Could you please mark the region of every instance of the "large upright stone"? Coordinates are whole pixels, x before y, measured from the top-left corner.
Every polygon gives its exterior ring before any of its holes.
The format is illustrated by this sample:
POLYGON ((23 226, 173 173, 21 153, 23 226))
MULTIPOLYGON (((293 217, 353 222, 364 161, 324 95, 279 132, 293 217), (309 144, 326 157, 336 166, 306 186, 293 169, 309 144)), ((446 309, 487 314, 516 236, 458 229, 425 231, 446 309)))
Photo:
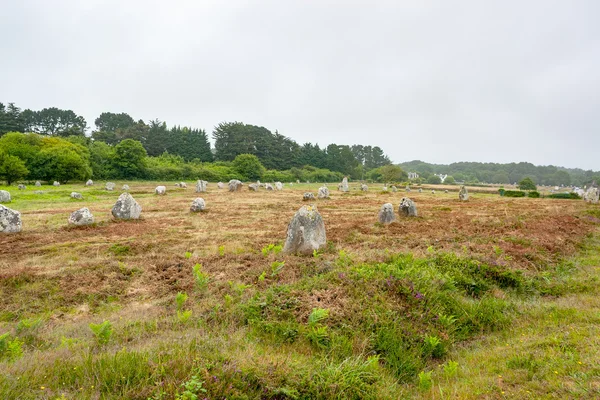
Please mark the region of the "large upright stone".
POLYGON ((403 197, 399 206, 399 214, 408 217, 415 217, 418 215, 417 212, 417 208, 415 203, 410 198, 406 197, 403 197))
POLYGON ((468 200, 469 196, 467 188, 463 185, 460 187, 459 196, 459 200, 462 201, 466 201, 468 200))
POLYGON ((165 195, 166 193, 166 187, 162 185, 161 186, 157 186, 155 189, 155 194, 158 195, 165 195))
POLYGON ((6 203, 11 202, 11 196, 9 192, 4 190, 0 190, 0 203, 6 203))
POLYGON ((122 193, 115 204, 112 209, 112 215, 117 219, 139 219, 141 214, 142 208, 129 193, 122 193))
POLYGON ((202 198, 197 198, 195 199, 194 199, 191 205, 190 210, 192 212, 199 212, 204 210, 206 205, 205 204, 205 200, 202 198))
POLYGON ((198 180, 196 183, 196 187, 195 192, 198 193, 203 193, 207 191, 207 181, 202 180, 198 180))
POLYGON ((81 200, 83 199, 82 194, 77 192, 71 192, 70 196, 72 199, 81 200))
POLYGON ((274 187, 269 183, 265 183, 265 189, 268 191, 274 191, 274 187))
POLYGON ((349 191, 348 178, 346 177, 344 177, 340 185, 339 186, 339 190, 341 190, 343 192, 347 192, 349 191))
POLYGON ((396 218, 395 215, 393 205, 390 203, 385 203, 381 208, 379 212, 379 222, 383 224, 388 224, 394 222, 396 218))
POLYGON ((116 185, 114 184, 116 183, 111 182, 107 182, 105 185, 105 189, 108 191, 113 191, 116 185))
POLYGON ((22 225, 21 216, 20 212, 11 209, 0 204, 0 233, 19 233, 22 229, 22 225))
POLYGON ((230 192, 240 191, 242 188, 243 184, 241 181, 234 179, 233 179, 229 181, 228 186, 230 192))
POLYGON ((326 245, 326 235, 324 222, 316 207, 305 205, 298 210, 292 219, 288 226, 287 237, 284 247, 284 252, 289 253, 311 254, 322 247, 326 245))
POLYGON ((328 187, 324 186, 323 186, 319 188, 318 191, 317 197, 320 199, 327 199, 330 197, 330 193, 328 187))
POLYGON ((583 199, 587 202, 593 204, 598 204, 600 200, 600 191, 597 186, 592 185, 588 188, 584 194, 583 199))
POLYGON ((85 207, 73 212, 68 219, 68 224, 79 226, 90 225, 94 223, 94 218, 92 214, 88 208, 85 207))
POLYGON ((277 191, 281 191, 283 189, 283 185, 282 182, 275 182, 275 188, 277 191))
POLYGON ((94 184, 94 183, 90 178, 86 183, 85 185, 88 186, 93 186, 94 184))

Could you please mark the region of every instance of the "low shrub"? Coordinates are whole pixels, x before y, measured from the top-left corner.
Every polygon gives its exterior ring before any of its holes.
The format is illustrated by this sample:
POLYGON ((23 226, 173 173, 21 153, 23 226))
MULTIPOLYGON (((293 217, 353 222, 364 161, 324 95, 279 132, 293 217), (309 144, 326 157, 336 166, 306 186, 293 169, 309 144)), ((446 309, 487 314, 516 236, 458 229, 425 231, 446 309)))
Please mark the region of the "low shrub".
POLYGON ((525 197, 526 193, 527 192, 521 191, 517 191, 508 190, 504 191, 504 197, 525 197))

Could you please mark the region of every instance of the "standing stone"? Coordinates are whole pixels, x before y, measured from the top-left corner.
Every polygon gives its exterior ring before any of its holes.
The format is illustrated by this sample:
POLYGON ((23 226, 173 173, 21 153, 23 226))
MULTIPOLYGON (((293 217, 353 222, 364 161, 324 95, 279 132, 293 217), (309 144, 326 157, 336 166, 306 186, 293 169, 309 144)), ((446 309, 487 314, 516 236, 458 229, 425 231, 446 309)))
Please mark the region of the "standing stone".
POLYGON ((70 195, 71 198, 74 199, 82 200, 83 198, 81 193, 76 192, 72 192, 70 195))
POLYGON ((259 185, 260 184, 254 183, 250 184, 249 183, 248 187, 250 191, 258 191, 259 185))
POLYGON ((447 194, 448 193, 450 192, 446 189, 446 190, 443 192, 447 194))
POLYGON ((315 200, 314 194, 310 192, 305 192, 303 196, 303 201, 306 201, 315 200))
POLYGON ((417 215, 417 208, 415 203, 410 198, 406 197, 403 197, 399 206, 399 214, 408 217, 416 217, 417 215))
POLYGON ((435 190, 432 190, 431 193, 434 194, 435 194, 435 190))
POLYGON ((4 206, 0 204, 0 233, 19 233, 22 229, 21 213, 4 206))
POLYGON ((300 180, 296 180, 296 183, 299 184, 300 184, 300 180))
POLYGON ((4 190, 0 190, 0 203, 4 203, 11 202, 11 196, 9 192, 4 190))
POLYGON ((90 225, 94 223, 94 218, 92 214, 88 208, 85 207, 71 213, 68 219, 68 223, 72 225, 81 226, 86 225, 90 225))
POLYGON ((113 191, 116 185, 114 184, 116 183, 111 182, 107 182, 105 185, 105 189, 108 191, 113 191))
POLYGON ((386 192, 388 191, 388 187, 387 186, 383 186, 382 190, 386 192))
POLYGON ((598 188, 592 185, 588 188, 584 194, 583 199, 587 202, 593 204, 598 204, 600 200, 600 192, 598 188))
POLYGON ((398 192, 397 191, 397 188, 394 184, 393 186, 391 186, 393 194, 394 193, 398 192))
POLYGON ((27 187, 23 184, 19 184, 18 187, 19 190, 25 190, 26 188, 27 187))
POLYGON ((198 198, 194 199, 191 205, 190 210, 192 212, 199 212, 204 210, 205 208, 205 200, 202 198, 198 198))
POLYGON ((187 183, 185 182, 180 182, 180 188, 185 188, 183 189, 187 188, 187 183))
POLYGON ((242 189, 243 184, 241 181, 234 179, 233 179, 228 182, 229 191, 232 192, 238 191, 242 189))
POLYGON ((176 182, 174 185, 174 186, 179 188, 180 186, 180 182, 176 182))
POLYGON ((37 190, 39 191, 34 191, 34 194, 46 194, 44 193, 46 192, 42 191, 37 190))
POLYGON ((406 192, 411 192, 411 190, 410 186, 407 185, 406 188, 406 192))
POLYGON ((422 188, 419 188, 418 191, 420 193, 422 193, 422 188))
POLYGON ((94 184, 94 183, 90 178, 86 183, 85 185, 88 186, 93 186, 94 184))
POLYGON ((36 187, 40 187, 41 185, 40 181, 36 181, 35 184, 36 187))
POLYGON ((125 184, 122 186, 122 190, 125 191, 129 191, 130 189, 129 185, 125 184))
POLYGON ((155 189, 155 194, 158 195, 165 195, 166 193, 166 187, 161 185, 162 186, 157 186, 155 189))
POLYGON ((318 191, 317 197, 320 199, 329 199, 330 195, 330 193, 328 187, 324 186, 323 186, 319 188, 318 191))
POLYGON ((218 189, 223 189, 224 185, 223 182, 218 182, 217 185, 218 189))
POLYGON ((459 196, 459 200, 462 201, 466 201, 468 200, 469 196, 467 188, 463 185, 460 187, 459 196))
POLYGON ((60 183, 56 181, 54 181, 53 184, 53 186, 57 187, 60 186, 60 183))
POLYGON ((119 219, 139 219, 141 214, 142 208, 129 193, 122 193, 115 204, 112 209, 112 214, 114 218, 119 219))
POLYGON ((362 191, 366 191, 364 192, 368 191, 368 186, 365 184, 361 184, 360 188, 361 190, 362 191))
POLYGON ((390 203, 385 203, 381 208, 379 212, 379 222, 383 224, 388 224, 394 222, 396 218, 395 217, 394 209, 392 204, 390 203))
POLYGON ((288 225, 287 236, 283 251, 286 253, 298 253, 310 255, 316 250, 326 245, 326 235, 324 222, 316 207, 305 205, 298 210, 288 225))
POLYGON ((202 180, 198 180, 196 183, 196 187, 195 192, 198 193, 203 193, 207 191, 207 181, 202 180))
POLYGON ((277 191, 281 191, 283 188, 283 184, 280 182, 275 182, 275 188, 277 191))
POLYGON ((269 183, 265 183, 265 189, 268 191, 274 191, 274 187, 269 183))
POLYGON ((349 190, 348 182, 348 178, 346 177, 344 177, 339 187, 339 191, 340 190, 343 192, 348 192, 349 190))

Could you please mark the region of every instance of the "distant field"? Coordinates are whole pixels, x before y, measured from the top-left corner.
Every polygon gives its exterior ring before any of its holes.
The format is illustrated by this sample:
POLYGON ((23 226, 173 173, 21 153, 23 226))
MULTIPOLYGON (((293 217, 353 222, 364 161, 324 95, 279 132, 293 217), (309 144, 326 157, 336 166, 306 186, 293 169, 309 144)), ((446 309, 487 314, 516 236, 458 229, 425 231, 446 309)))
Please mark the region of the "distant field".
POLYGON ((349 193, 341 193, 330 183, 331 199, 314 201, 326 224, 328 245, 310 258, 279 253, 289 220, 303 203, 304 191, 317 192, 318 184, 286 184, 283 191, 229 192, 210 182, 207 193, 195 194, 193 181, 184 190, 167 183, 167 196, 153 195, 158 182, 129 182, 130 192, 143 208, 141 221, 119 222, 112 220, 111 209, 124 182, 116 182, 116 191, 104 191, 104 181, 90 188, 80 184, 9 189, 14 200, 6 206, 22 212, 23 232, 0 237, 0 398, 94 399, 313 398, 593 398, 600 396, 600 356, 590 347, 598 331, 597 293, 600 208, 577 200, 502 198, 495 188, 472 188, 469 202, 458 202, 458 186, 435 187, 436 192, 382 192, 382 185, 373 184, 365 194, 353 186, 349 193), (473 354, 491 358, 479 346, 486 342, 492 347, 509 339, 513 330, 534 337, 541 334, 525 322, 548 322, 539 310, 569 296, 586 296, 585 315, 562 313, 551 327, 584 321, 587 328, 561 357, 561 372, 543 369, 544 347, 520 354, 513 364, 532 376, 527 380, 515 372, 514 383, 496 375, 509 361, 473 360, 473 354), (376 222, 380 205, 390 201, 396 209, 404 195, 416 201, 419 217, 382 226, 376 222), (81 228, 67 227, 69 213, 87 206, 95 216, 96 226, 81 228), (208 210, 193 215, 188 208, 195 197, 205 198, 208 210), (89 325, 109 321, 113 330, 95 335, 89 325), (71 191, 82 192, 84 200, 69 199, 71 191), (563 369, 565 356, 574 362, 563 369))

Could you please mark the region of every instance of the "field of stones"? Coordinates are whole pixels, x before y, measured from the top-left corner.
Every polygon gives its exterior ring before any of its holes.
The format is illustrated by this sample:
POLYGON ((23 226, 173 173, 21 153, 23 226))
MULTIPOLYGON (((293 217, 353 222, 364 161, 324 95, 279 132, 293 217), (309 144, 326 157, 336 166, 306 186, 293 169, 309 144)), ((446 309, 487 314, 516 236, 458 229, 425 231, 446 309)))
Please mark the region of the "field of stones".
MULTIPOLYGON (((287 184, 280 190, 266 190, 264 186, 231 191, 209 182, 204 193, 195 193, 195 183, 116 182, 112 191, 99 182, 92 186, 81 184, 10 189, 12 200, 4 205, 21 213, 22 231, 0 237, 0 398, 49 399, 355 398, 521 398, 527 395, 590 398, 600 393, 600 371, 575 358, 568 379, 536 362, 536 353, 513 369, 515 382, 507 384, 493 364, 475 380, 476 363, 464 351, 477 352, 477 344, 496 335, 508 335, 531 309, 536 313, 550 301, 575 294, 594 296, 598 277, 584 268, 598 261, 587 254, 597 254, 600 207, 575 200, 500 197, 496 191, 470 187, 468 201, 459 200, 459 188, 393 191, 374 184, 365 191, 352 182, 348 192, 338 191, 337 183, 329 185, 329 198, 318 198, 320 184, 287 184), (325 228, 322 247, 302 254, 284 251, 289 223, 301 207, 321 217, 325 228), (123 186, 141 207, 140 219, 117 219, 112 210, 123 186), (68 223, 71 213, 85 206, 94 217, 92 224, 80 226, 68 223), (399 206, 409 196, 419 213, 412 217, 399 206), (164 186, 164 194, 157 194, 157 186, 164 186), (529 381, 519 378, 532 372, 529 381)), ((594 343, 584 336, 580 348, 573 344, 569 354, 583 352, 594 343)), ((599 325, 598 314, 584 323, 599 325)))

